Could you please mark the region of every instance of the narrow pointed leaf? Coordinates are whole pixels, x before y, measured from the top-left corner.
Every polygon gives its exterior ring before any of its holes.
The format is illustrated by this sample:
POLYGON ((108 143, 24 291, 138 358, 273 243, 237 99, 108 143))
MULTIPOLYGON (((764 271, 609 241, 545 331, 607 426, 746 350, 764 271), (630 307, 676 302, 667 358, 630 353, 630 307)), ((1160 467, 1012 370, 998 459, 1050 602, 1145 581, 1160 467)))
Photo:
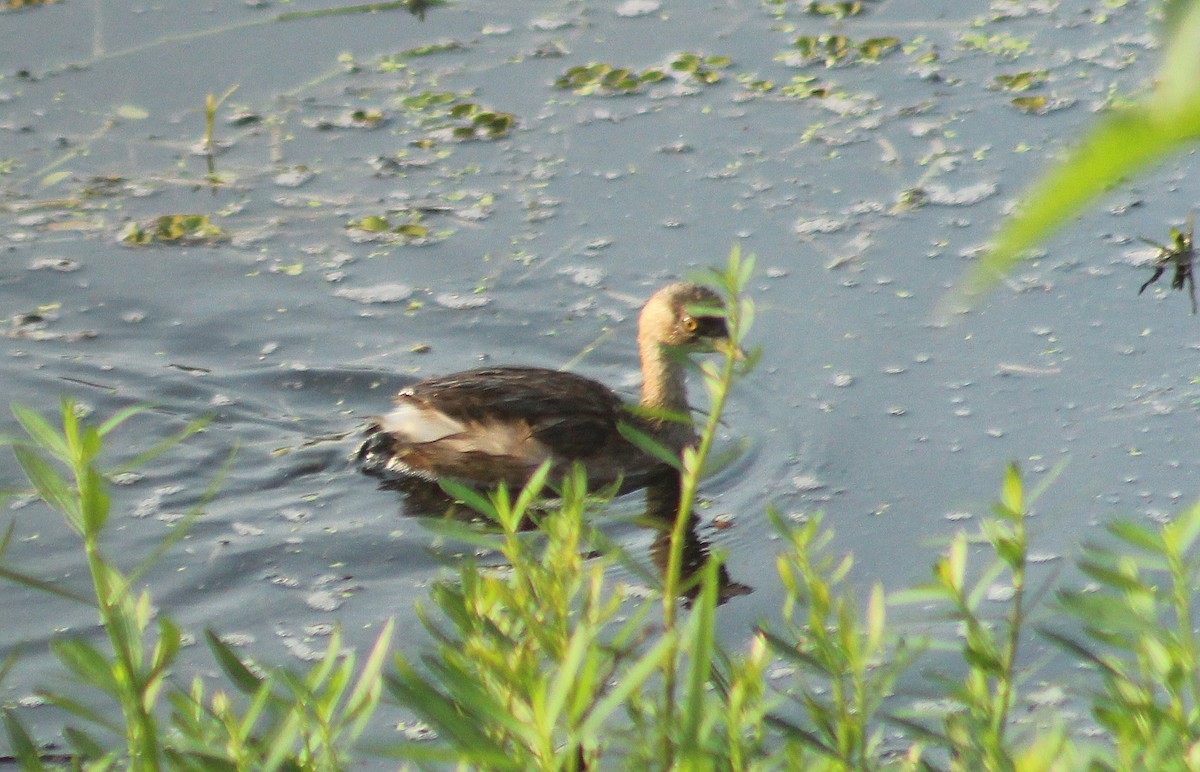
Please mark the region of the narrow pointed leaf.
POLYGON ((109 711, 101 712, 79 701, 57 692, 38 692, 40 696, 48 703, 64 711, 79 717, 92 724, 102 727, 119 736, 124 735, 125 729, 119 712, 109 711))
POLYGON ((643 452, 655 459, 677 470, 683 471, 679 456, 653 437, 625 422, 621 422, 617 425, 621 436, 643 452))
POLYGON ((3 716, 10 747, 14 756, 23 770, 41 770, 46 768, 41 762, 36 744, 21 723, 11 711, 7 709, 3 711, 3 716))
POLYGON ((1182 513, 1164 529, 1174 538, 1173 551, 1178 554, 1188 554, 1200 533, 1200 505, 1194 505, 1182 513))
POLYGON ((65 462, 70 457, 67 445, 63 437, 38 413, 22 405, 15 403, 10 406, 13 414, 29 436, 39 446, 65 462))
POLYGON ((685 752, 696 749, 699 745, 700 728, 706 711, 706 688, 710 676, 715 639, 715 622, 718 591, 718 561, 710 557, 704 567, 701 579, 701 590, 694 604, 683 638, 690 657, 683 708, 681 715, 684 723, 680 745, 685 752))
POLYGON ((364 664, 357 681, 347 700, 345 711, 346 717, 351 720, 350 739, 355 739, 361 734, 379 701, 382 689, 382 670, 390 650, 395 627, 395 618, 390 618, 377 638, 364 664))
POLYGON ((616 685, 594 707, 580 728, 583 737, 597 736, 609 716, 624 704, 632 693, 641 689, 649 677, 656 671, 667 652, 677 645, 677 634, 673 632, 666 632, 653 647, 646 652, 628 669, 622 674, 616 685))
POLYGON ((397 673, 384 676, 388 689, 403 705, 417 712, 437 729, 439 733, 448 737, 456 748, 469 749, 472 760, 476 763, 503 769, 516 768, 503 747, 499 746, 489 737, 467 716, 460 712, 455 703, 433 688, 397 657, 397 673))
POLYGON ((106 755, 106 751, 97 741, 84 731, 74 727, 68 726, 62 731, 68 742, 74 750, 76 755, 87 761, 98 761, 106 755))
POLYGON ((23 471, 39 495, 52 507, 67 516, 72 525, 82 533, 78 503, 63 479, 48 463, 35 452, 22 446, 15 446, 13 451, 23 471))
POLYGON ((1200 138, 1200 104, 1194 104, 1167 119, 1144 106, 1110 112, 1085 134, 1081 142, 1047 173, 1023 196, 1019 211, 1006 222, 996 237, 992 248, 968 274, 960 280, 943 303, 943 314, 967 307, 1015 268, 1027 251, 1078 215, 1088 204, 1126 178, 1155 165, 1185 142, 1200 138))
POLYGON ((54 583, 46 581, 0 566, 0 577, 8 581, 19 584, 83 604, 95 607, 97 603, 94 597, 85 596, 64 588, 54 583))
POLYGON ((1107 524, 1107 530, 1115 536, 1128 544, 1137 547, 1153 554, 1159 555, 1163 553, 1163 541, 1160 534, 1137 523, 1126 520, 1116 520, 1107 524))
POLYGON ((439 485, 446 494, 463 503, 473 510, 493 521, 497 521, 498 515, 495 505, 480 491, 453 480, 445 479, 437 481, 439 485))
POLYGON ((227 676, 239 690, 248 695, 255 694, 262 683, 262 679, 251 672, 229 646, 219 639, 217 635, 211 629, 205 631, 205 636, 209 646, 220 666, 227 676))
POLYGON ((118 467, 114 472, 118 473, 128 471, 141 466, 166 452, 177 445, 191 435, 204 430, 207 425, 212 421, 213 416, 203 416, 192 421, 183 429, 179 432, 162 440, 130 461, 118 467))
POLYGON ((786 737, 799 742, 806 747, 816 751, 831 758, 837 758, 836 752, 814 733, 777 716, 768 714, 765 718, 765 722, 770 726, 778 730, 786 737))
POLYGON ((77 639, 59 639, 51 642, 51 648, 60 661, 77 676, 87 684, 101 689, 112 695, 117 696, 121 688, 113 672, 113 665, 95 648, 85 640, 77 639))
POLYGON ((98 427, 97 431, 102 436, 106 435, 131 417, 149 409, 149 405, 140 404, 127 407, 120 410, 115 413, 98 427))

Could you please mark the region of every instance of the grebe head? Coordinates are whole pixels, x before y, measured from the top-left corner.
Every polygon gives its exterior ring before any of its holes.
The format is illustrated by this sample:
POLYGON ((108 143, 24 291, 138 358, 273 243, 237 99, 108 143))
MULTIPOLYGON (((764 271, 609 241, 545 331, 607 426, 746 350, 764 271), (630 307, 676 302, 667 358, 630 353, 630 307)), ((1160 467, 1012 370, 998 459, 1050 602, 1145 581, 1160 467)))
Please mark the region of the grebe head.
POLYGON ((639 340, 643 346, 652 345, 687 353, 724 350, 731 345, 725 314, 724 305, 718 295, 709 288, 689 282, 679 282, 668 285, 657 292, 647 301, 639 318, 639 340))

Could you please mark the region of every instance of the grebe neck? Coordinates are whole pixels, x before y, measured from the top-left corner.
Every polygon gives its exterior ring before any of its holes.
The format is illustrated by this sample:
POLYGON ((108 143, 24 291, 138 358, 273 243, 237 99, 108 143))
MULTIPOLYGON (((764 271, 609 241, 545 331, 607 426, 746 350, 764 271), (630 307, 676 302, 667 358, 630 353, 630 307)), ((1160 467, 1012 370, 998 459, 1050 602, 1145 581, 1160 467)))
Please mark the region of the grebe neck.
POLYGON ((641 407, 657 412, 677 413, 686 416, 690 412, 686 394, 686 376, 683 363, 658 341, 649 339, 640 339, 639 344, 642 367, 641 407))

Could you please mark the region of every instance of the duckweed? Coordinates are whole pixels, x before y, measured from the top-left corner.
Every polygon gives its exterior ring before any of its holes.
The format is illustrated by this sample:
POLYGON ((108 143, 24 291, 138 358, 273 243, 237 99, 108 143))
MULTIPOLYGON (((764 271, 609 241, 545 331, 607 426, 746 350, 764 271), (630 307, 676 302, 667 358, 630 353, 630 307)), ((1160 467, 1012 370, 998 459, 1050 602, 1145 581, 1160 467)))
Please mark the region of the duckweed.
POLYGON ((889 54, 900 46, 900 40, 895 37, 872 37, 858 43, 843 35, 822 34, 817 36, 805 35, 796 38, 793 43, 793 50, 785 58, 798 53, 801 64, 823 62, 826 67, 852 63, 858 61, 875 62, 889 54))
POLYGON ((706 55, 685 52, 674 57, 663 67, 650 68, 639 72, 635 70, 597 62, 571 67, 555 81, 554 85, 559 88, 572 90, 583 95, 612 95, 636 93, 646 86, 664 81, 670 76, 682 82, 695 82, 705 85, 713 85, 721 80, 721 71, 732 65, 732 59, 726 56, 706 55))
POLYGON ((667 76, 661 69, 648 69, 639 73, 629 69, 616 67, 605 63, 590 63, 569 68, 554 84, 557 88, 573 90, 577 93, 586 95, 597 94, 606 95, 638 92, 646 85, 663 81, 667 76))
POLYGON ((1025 91, 1040 87, 1048 78, 1049 74, 1047 70, 1024 71, 1010 75, 1003 74, 995 76, 993 80, 994 88, 1007 91, 1025 91))
POLYGON ((173 244, 177 245, 204 244, 213 244, 228 241, 228 236, 224 230, 212 223, 210 215, 198 214, 163 215, 145 223, 130 223, 120 235, 119 242, 129 245, 173 244))

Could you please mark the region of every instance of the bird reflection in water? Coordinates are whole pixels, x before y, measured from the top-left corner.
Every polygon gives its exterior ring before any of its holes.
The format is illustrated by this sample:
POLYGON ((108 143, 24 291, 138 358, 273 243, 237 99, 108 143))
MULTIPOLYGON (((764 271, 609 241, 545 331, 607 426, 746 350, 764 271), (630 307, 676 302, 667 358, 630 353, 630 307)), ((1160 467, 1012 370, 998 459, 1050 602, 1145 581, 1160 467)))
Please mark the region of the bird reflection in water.
MULTIPOLYGON (((679 509, 681 490, 679 474, 669 469, 644 482, 645 510, 635 522, 655 532, 649 548, 649 556, 660 576, 664 576, 670 550, 670 533, 679 509)), ((410 477, 381 477, 380 488, 401 494, 400 511, 405 516, 454 519, 463 522, 481 522, 483 516, 451 497, 436 482, 410 477)), ((711 552, 711 544, 699 534, 699 518, 691 512, 684 534, 681 568, 681 596, 690 604, 700 591, 699 576, 711 552)), ((735 581, 730 576, 726 566, 723 562, 718 569, 718 603, 722 604, 735 597, 748 594, 754 590, 751 586, 735 581)), ((537 525, 527 516, 522 526, 522 530, 533 530, 537 525)))

